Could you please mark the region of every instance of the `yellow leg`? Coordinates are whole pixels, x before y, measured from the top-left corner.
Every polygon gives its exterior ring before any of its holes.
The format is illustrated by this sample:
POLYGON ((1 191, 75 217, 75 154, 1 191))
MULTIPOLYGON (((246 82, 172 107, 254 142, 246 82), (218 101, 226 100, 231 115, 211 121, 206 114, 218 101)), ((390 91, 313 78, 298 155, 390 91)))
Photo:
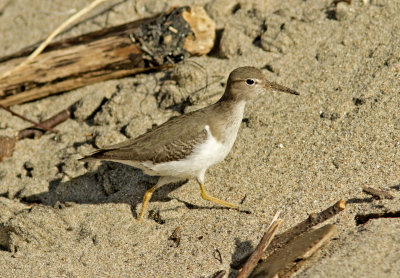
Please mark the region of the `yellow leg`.
POLYGON ((137 220, 140 223, 142 220, 148 203, 151 198, 151 197, 154 192, 159 186, 157 183, 156 185, 151 188, 145 192, 143 199, 141 210, 137 220))
POLYGON ((219 199, 211 196, 207 194, 205 190, 203 185, 199 182, 200 187, 201 191, 201 197, 206 200, 213 202, 226 207, 233 208, 238 208, 238 206, 225 201, 219 199))
POLYGON ((155 190, 164 185, 169 183, 178 181, 180 179, 178 179, 171 177, 160 177, 156 185, 155 185, 145 192, 143 199, 141 210, 137 220, 139 223, 142 221, 145 211, 146 213, 146 208, 155 190))

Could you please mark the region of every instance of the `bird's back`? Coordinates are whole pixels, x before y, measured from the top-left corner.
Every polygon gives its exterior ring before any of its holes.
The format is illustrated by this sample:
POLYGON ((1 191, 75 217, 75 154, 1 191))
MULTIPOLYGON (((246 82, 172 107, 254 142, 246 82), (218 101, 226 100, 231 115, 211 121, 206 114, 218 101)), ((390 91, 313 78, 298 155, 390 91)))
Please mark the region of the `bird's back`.
POLYGON ((155 163, 159 163, 182 158, 189 155, 195 145, 201 143, 206 139, 207 135, 204 127, 209 124, 206 116, 211 112, 209 107, 208 107, 174 118, 136 138, 127 140, 123 142, 103 148, 84 158, 82 160, 87 161, 95 159, 102 160, 111 160, 118 161, 122 160, 139 161, 151 161, 155 163))

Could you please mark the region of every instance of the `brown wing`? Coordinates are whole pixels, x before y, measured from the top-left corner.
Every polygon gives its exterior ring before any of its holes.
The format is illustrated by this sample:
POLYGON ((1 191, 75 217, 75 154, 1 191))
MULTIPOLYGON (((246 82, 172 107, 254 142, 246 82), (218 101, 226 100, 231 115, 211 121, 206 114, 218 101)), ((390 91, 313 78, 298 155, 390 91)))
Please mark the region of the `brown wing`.
POLYGON ((206 140, 207 136, 207 132, 204 128, 203 132, 199 133, 197 136, 192 139, 184 141, 178 140, 164 146, 160 152, 158 152, 156 156, 152 159, 153 163, 159 163, 182 159, 191 154, 194 148, 198 144, 200 144, 206 140))
POLYGON ((207 132, 204 127, 208 124, 205 116, 208 109, 202 109, 192 113, 186 114, 170 120, 156 128, 136 138, 114 145, 105 148, 97 151, 91 155, 83 158, 82 160, 87 161, 95 159, 104 160, 152 161, 158 163, 181 159, 191 154, 196 144, 202 143, 207 137, 207 132))

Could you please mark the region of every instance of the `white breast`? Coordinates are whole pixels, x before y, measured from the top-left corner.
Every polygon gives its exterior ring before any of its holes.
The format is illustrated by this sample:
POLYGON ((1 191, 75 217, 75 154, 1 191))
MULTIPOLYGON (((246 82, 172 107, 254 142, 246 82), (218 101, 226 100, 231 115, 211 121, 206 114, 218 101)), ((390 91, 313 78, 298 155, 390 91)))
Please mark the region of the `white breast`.
POLYGON ((243 116, 244 106, 244 102, 243 105, 238 106, 239 113, 235 113, 237 119, 230 119, 231 121, 227 126, 225 131, 226 137, 222 142, 219 142, 212 134, 208 125, 203 128, 207 131, 207 139, 201 144, 195 147, 191 155, 178 161, 172 161, 163 163, 155 164, 149 161, 142 163, 142 168, 147 175, 172 176, 183 178, 189 178, 198 177, 204 174, 205 171, 211 166, 223 160, 229 153, 236 139, 237 133, 243 116))
POLYGON ((223 160, 229 152, 232 146, 218 142, 211 134, 209 126, 205 126, 208 136, 204 143, 200 144, 193 150, 192 154, 185 158, 178 161, 173 161, 155 164, 149 161, 143 162, 142 165, 148 170, 143 170, 148 174, 153 175, 181 177, 182 179, 196 177, 202 172, 211 166, 223 160))

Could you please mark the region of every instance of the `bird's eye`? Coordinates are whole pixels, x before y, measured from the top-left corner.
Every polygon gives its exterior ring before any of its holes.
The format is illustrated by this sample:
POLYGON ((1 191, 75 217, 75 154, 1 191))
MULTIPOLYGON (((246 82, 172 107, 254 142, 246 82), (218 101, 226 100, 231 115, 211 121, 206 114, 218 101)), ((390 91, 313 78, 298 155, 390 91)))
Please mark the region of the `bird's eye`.
POLYGON ((246 79, 246 81, 245 81, 247 85, 254 85, 255 83, 256 82, 252 79, 246 79))

